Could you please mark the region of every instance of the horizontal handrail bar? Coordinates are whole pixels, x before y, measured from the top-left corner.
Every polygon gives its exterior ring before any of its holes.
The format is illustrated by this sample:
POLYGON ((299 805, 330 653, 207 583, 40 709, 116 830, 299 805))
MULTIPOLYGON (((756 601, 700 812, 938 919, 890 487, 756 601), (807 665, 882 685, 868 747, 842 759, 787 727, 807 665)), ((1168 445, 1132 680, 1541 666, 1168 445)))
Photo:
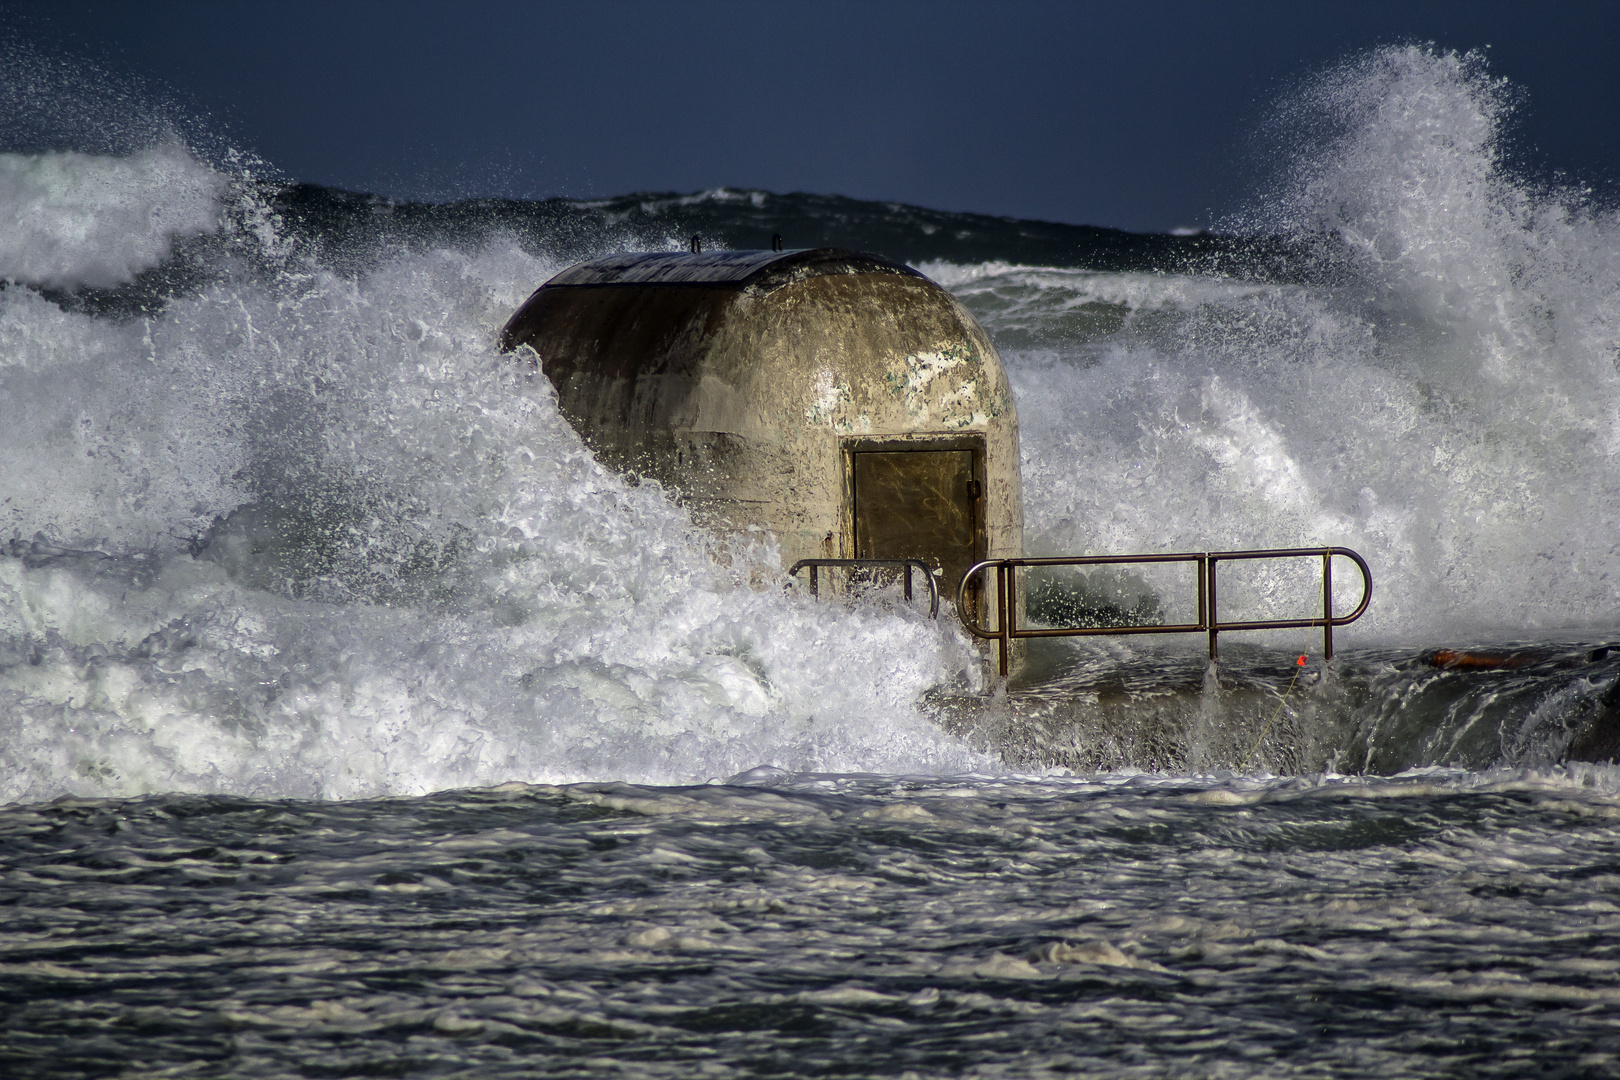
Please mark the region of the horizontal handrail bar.
MULTIPOLYGON (((1010 566, 1106 564, 1113 563, 1147 563, 1187 561, 1201 562, 1209 557, 1209 553, 1155 553, 1151 554, 1036 557, 1023 557, 985 561, 975 564, 975 568, 995 564, 1004 564, 1010 566)), ((1317 553, 1319 549, 1312 549, 1312 554, 1317 553)))
POLYGON ((1077 636, 1099 636, 1207 632, 1211 660, 1217 657, 1217 635, 1223 631, 1322 627, 1324 634, 1324 654, 1330 659, 1333 651, 1332 629, 1356 621, 1367 609, 1372 595, 1372 574, 1363 556, 1343 546, 1312 548, 1239 550, 1220 552, 1038 557, 985 560, 968 569, 958 589, 958 613, 970 635, 1000 642, 999 673, 1007 676, 1011 643, 1014 639, 1077 636), (1017 569, 1021 567, 1137 564, 1187 562, 1197 563, 1197 622, 1188 624, 1140 624, 1105 627, 1025 628, 1017 627, 1017 569), (1222 622, 1217 613, 1217 566, 1222 561, 1295 558, 1321 557, 1323 565, 1323 614, 1322 618, 1222 622), (1363 578, 1363 594, 1357 607, 1348 615, 1334 616, 1332 605, 1332 559, 1335 555, 1352 559, 1363 578), (981 627, 965 598, 970 580, 991 569, 995 569, 1000 627, 981 627))
POLYGON ((903 596, 907 600, 912 599, 911 569, 915 568, 921 571, 930 593, 930 616, 937 618, 939 607, 939 595, 933 569, 921 559, 891 558, 845 559, 802 559, 793 564, 788 571, 789 576, 796 576, 801 569, 808 567, 810 571, 809 585, 812 597, 818 595, 818 568, 831 567, 850 569, 887 568, 905 568, 903 596))
MULTIPOLYGON (((1324 617, 1320 619, 1302 620, 1267 620, 1221 623, 1216 630, 1273 629, 1321 626, 1330 631, 1332 626, 1348 625, 1361 617, 1371 602, 1372 584, 1370 568, 1363 557, 1351 549, 1340 547, 1330 547, 1321 549, 1276 549, 1210 553, 1211 576, 1216 561, 1234 561, 1267 558, 1303 557, 1320 554, 1324 561, 1324 617), (1348 558, 1357 566, 1363 579, 1363 595, 1357 607, 1348 616, 1332 616, 1331 583, 1331 559, 1334 555, 1348 558)), ((1326 653, 1331 658, 1331 639, 1329 635, 1326 653)))

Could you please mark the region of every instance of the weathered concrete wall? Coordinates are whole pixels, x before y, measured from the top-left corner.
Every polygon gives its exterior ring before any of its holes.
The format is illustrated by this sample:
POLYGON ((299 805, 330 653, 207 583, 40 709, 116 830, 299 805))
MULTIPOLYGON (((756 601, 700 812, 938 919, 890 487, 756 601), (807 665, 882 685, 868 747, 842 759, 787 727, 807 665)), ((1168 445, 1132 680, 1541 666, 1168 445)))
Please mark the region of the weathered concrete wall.
POLYGON ((1022 510, 1016 413, 999 355, 970 314, 944 290, 922 277, 903 273, 841 273, 812 275, 766 290, 680 286, 591 285, 540 289, 510 322, 505 339, 512 346, 530 345, 558 392, 561 409, 606 465, 652 477, 680 493, 701 523, 723 532, 764 525, 779 538, 784 565, 804 557, 855 557, 848 452, 862 442, 894 444, 952 438, 982 443, 984 478, 980 520, 987 557, 1013 556, 1022 552, 1022 510))

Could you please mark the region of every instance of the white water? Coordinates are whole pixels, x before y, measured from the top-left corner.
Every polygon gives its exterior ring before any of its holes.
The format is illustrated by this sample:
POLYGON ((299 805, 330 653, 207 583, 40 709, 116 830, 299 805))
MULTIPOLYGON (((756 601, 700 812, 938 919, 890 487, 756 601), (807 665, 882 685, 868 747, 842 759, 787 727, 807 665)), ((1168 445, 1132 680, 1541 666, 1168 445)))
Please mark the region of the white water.
POLYGON ((123 283, 168 258, 176 239, 214 231, 220 223, 219 199, 226 186, 225 178, 197 161, 178 144, 167 144, 133 155, 118 157, 67 152, 26 155, 0 152, 0 241, 0 278, 53 287, 83 285, 106 287, 123 283))
MULTIPOLYGON (((1271 286, 1003 266, 930 266, 931 274, 981 312, 992 332, 1052 326, 1055 340, 1013 350, 1007 357, 1020 410, 1029 545, 1043 551, 1141 551, 1341 544, 1362 551, 1375 567, 1377 602, 1351 634, 1419 642, 1450 632, 1495 632, 1617 625, 1620 607, 1620 218, 1567 194, 1537 193, 1505 173, 1500 160, 1505 91, 1467 59, 1391 48, 1319 77, 1279 118, 1281 136, 1301 155, 1274 193, 1236 223, 1251 231, 1341 238, 1350 253, 1333 286, 1271 286), (1123 328, 1103 342, 1064 340, 1068 325, 1100 313, 1123 319, 1123 328)), ((1359 589, 1343 575, 1344 602, 1353 603, 1359 589)))
POLYGON ((731 551, 724 569, 681 511, 653 487, 632 488, 597 466, 558 415, 545 379, 524 376, 492 347, 497 328, 532 286, 556 270, 510 248, 397 257, 361 280, 344 280, 295 260, 271 283, 243 273, 149 319, 120 324, 62 311, 25 288, 0 291, 0 319, 8 360, 0 418, 8 446, 0 467, 6 532, 93 554, 0 559, 1 799, 178 790, 341 796, 422 791, 515 778, 701 780, 765 764, 798 770, 953 771, 983 763, 928 725, 911 704, 921 691, 963 670, 967 654, 955 630, 907 611, 869 606, 846 612, 783 593, 768 546, 731 551), (224 531, 201 559, 186 553, 187 539, 252 498, 338 544, 337 554, 291 583, 252 549, 256 538, 224 531))
MULTIPOLYGON (((0 291, 0 534, 20 541, 0 564, 0 800, 181 790, 346 797, 524 780, 700 781, 765 764, 796 771, 946 772, 994 767, 932 726, 915 704, 928 687, 975 676, 959 631, 892 606, 828 607, 782 591, 769 543, 718 554, 658 489, 631 487, 597 467, 558 415, 545 380, 524 377, 492 349, 500 323, 557 266, 507 245, 391 255, 358 279, 341 277, 289 242, 240 184, 169 147, 124 158, 6 156, 0 203, 31 223, 0 247, 0 276, 54 286, 124 282, 201 229, 233 230, 242 264, 199 292, 133 322, 64 311, 24 286, 0 291), (197 557, 187 546, 222 516, 243 508, 197 557)), ((999 266, 928 266, 1003 338, 1021 414, 1030 547, 1063 552, 1344 544, 1367 554, 1378 577, 1377 600, 1359 635, 1427 643, 1440 632, 1615 624, 1620 483, 1610 462, 1620 436, 1619 226, 1612 214, 1526 190, 1501 171, 1495 138, 1503 118, 1497 88, 1462 61, 1395 49, 1321 79, 1298 106, 1329 130, 1253 220, 1263 226, 1342 235, 1355 254, 1335 286, 1280 286, 999 266)), ((1233 604, 1260 604, 1276 582, 1235 586, 1233 604)))

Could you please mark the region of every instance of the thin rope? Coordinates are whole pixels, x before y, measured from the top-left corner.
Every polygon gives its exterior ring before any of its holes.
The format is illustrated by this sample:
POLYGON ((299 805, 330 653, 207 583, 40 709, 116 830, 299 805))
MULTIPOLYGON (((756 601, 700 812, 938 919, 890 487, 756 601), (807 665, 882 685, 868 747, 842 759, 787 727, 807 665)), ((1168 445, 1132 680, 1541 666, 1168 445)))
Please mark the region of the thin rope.
MULTIPOLYGON (((1246 768, 1249 762, 1258 751, 1265 738, 1279 717, 1297 681, 1307 662, 1307 655, 1301 654, 1297 659, 1293 675, 1273 714, 1261 731, 1254 744, 1238 766, 1240 771, 1246 768)), ((1326 618, 1325 599, 1323 617, 1326 618)))
POLYGON ((1246 768, 1249 762, 1260 747, 1265 737, 1280 716, 1282 710, 1297 680, 1307 661, 1306 655, 1300 655, 1297 660, 1293 676, 1273 715, 1263 728, 1254 745, 1239 765, 1239 770, 1246 768))

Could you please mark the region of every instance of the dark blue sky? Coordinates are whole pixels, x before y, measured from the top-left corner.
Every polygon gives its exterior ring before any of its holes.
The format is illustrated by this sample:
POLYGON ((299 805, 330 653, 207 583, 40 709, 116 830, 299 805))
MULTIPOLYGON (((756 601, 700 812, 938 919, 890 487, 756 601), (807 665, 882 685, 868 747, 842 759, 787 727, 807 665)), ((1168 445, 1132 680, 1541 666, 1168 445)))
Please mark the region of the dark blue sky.
POLYGON ((1201 224, 1240 203, 1253 181, 1246 137, 1289 84, 1350 54, 1382 43, 1424 41, 1459 50, 1489 47, 1490 68, 1528 92, 1516 145, 1526 166, 1610 183, 1620 172, 1620 3, 1170 3, 423 3, 113 3, 60 0, 47 4, 0 1, 3 34, 158 85, 217 134, 299 179, 402 197, 590 195, 727 186, 834 193, 930 206, 1149 230, 1201 224))

